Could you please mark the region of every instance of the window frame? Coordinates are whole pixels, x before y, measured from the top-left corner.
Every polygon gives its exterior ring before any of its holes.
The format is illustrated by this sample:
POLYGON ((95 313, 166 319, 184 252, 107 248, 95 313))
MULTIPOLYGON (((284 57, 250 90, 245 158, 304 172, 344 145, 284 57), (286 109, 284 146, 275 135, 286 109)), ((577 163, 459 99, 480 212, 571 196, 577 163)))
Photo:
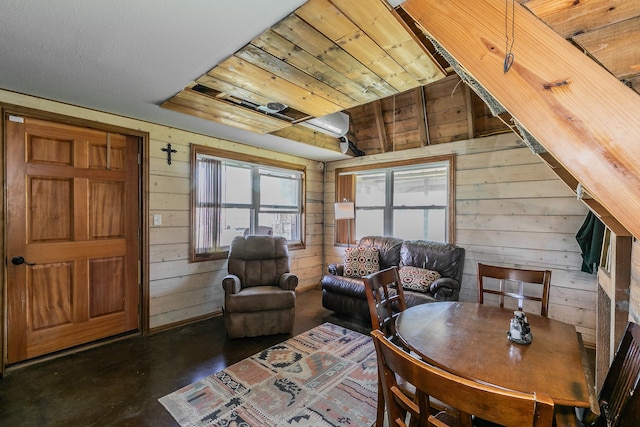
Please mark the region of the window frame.
MULTIPOLYGON (((228 258, 228 248, 202 254, 196 254, 197 228, 196 223, 197 185, 196 178, 198 162, 198 156, 204 155, 226 160, 244 163, 259 167, 267 167, 291 171, 300 174, 300 241, 289 243, 288 248, 292 250, 305 248, 306 226, 306 166, 302 165, 284 162, 272 159, 205 146, 192 144, 190 165, 191 169, 190 206, 190 223, 189 262, 198 262, 228 258)), ((259 194, 259 178, 254 175, 252 183, 252 195, 259 194)), ((253 197, 252 203, 255 209, 257 198, 253 197)), ((259 209, 251 216, 259 217, 259 209)))
MULTIPOLYGON (((377 170, 384 171, 399 169, 412 166, 426 165, 433 163, 448 162, 448 187, 446 215, 447 230, 446 235, 447 243, 455 243, 455 154, 433 156, 363 165, 335 169, 335 180, 336 184, 335 195, 335 202, 347 200, 355 202, 356 186, 356 172, 377 170)), ((350 244, 355 244, 355 234, 357 218, 350 220, 334 221, 334 246, 346 246, 350 244), (347 236, 349 228, 352 235, 347 236), (347 221, 352 222, 347 225, 347 221)), ((391 198, 392 192, 387 191, 385 198, 389 204, 385 209, 390 211, 394 209, 391 198)))

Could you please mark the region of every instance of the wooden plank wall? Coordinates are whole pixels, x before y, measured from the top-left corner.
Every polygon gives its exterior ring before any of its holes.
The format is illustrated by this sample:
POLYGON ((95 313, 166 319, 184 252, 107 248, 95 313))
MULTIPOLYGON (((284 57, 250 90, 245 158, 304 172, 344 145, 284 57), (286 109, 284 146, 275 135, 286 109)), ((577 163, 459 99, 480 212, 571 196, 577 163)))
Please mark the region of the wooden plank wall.
MULTIPOLYGON (((462 296, 466 300, 475 300, 475 262, 482 260, 536 266, 552 263, 553 277, 550 316, 577 325, 588 343, 595 343, 595 277, 579 271, 579 249, 574 237, 586 211, 559 179, 547 174, 543 163, 520 144, 512 133, 362 157, 327 164, 326 173, 327 186, 323 187, 324 172, 318 171, 316 162, 261 150, 264 155, 308 165, 306 250, 292 252, 292 269, 301 276, 301 289, 317 286, 328 263, 342 260, 343 249, 333 246, 334 226, 332 205, 335 200, 334 170, 339 167, 429 155, 456 153, 458 186, 456 227, 458 243, 468 248, 462 296), (496 214, 495 208, 505 209, 496 214)), ((143 131, 149 133, 149 193, 144 197, 149 206, 149 224, 154 213, 162 213, 163 226, 149 228, 150 243, 145 249, 149 255, 151 328, 159 329, 218 311, 222 302, 220 279, 224 272, 224 262, 187 263, 188 221, 188 144, 193 143, 222 147, 229 150, 248 150, 246 146, 161 126, 0 90, 0 102, 143 131), (172 166, 166 165, 166 158, 160 150, 168 141, 177 151, 172 166)), ((631 300, 633 319, 640 319, 640 249, 636 241, 634 248, 631 300)))
POLYGON ((371 103, 349 109, 353 139, 357 146, 368 155, 392 151, 397 151, 462 140, 470 138, 511 132, 505 121, 510 123, 510 117, 506 112, 502 118, 493 116, 486 104, 465 84, 454 74, 431 84, 371 103))
MULTIPOLYGON (((370 103, 349 110, 352 126, 355 131, 355 144, 368 155, 392 151, 399 151, 469 138, 469 116, 467 99, 472 100, 481 108, 485 105, 474 94, 467 97, 468 86, 460 83, 460 79, 456 74, 423 87, 386 98, 376 103, 370 103), (380 140, 380 128, 371 125, 381 119, 387 143, 386 147, 380 140), (378 108, 379 117, 375 116, 378 108)), ((490 120, 488 112, 482 111, 480 120, 490 120)), ((502 132, 506 128, 499 119, 492 119, 498 121, 502 132)))
POLYGON ((150 190, 149 203, 150 215, 162 214, 163 226, 150 228, 151 326, 155 327, 174 323, 222 310, 224 296, 221 285, 222 279, 227 273, 226 260, 192 263, 188 262, 189 227, 190 143, 232 150, 294 163, 307 163, 306 180, 307 197, 306 202, 306 249, 291 251, 291 270, 300 276, 299 290, 316 286, 320 269, 322 250, 322 201, 323 173, 316 168, 316 163, 254 148, 249 150, 246 145, 186 133, 176 134, 172 128, 152 137, 150 149, 150 190), (167 165, 165 154, 160 149, 170 143, 178 152, 173 155, 172 165, 167 165))
POLYGON ((597 277, 581 271, 581 255, 575 236, 585 218, 587 210, 570 189, 534 154, 511 133, 357 158, 328 164, 325 194, 325 266, 332 262, 341 262, 344 248, 333 246, 334 236, 332 204, 335 200, 335 169, 344 167, 411 158, 456 153, 456 243, 466 249, 465 271, 461 296, 461 301, 477 301, 475 268, 478 261, 519 267, 548 268, 552 270, 552 282, 549 317, 575 325, 589 345, 595 345, 597 277))
POLYGON ((148 227, 149 243, 143 250, 149 254, 149 289, 150 329, 159 329, 200 317, 220 312, 223 301, 222 278, 226 273, 226 261, 217 261, 193 263, 188 263, 189 222, 190 144, 199 144, 252 154, 298 164, 303 164, 307 167, 306 234, 306 249, 291 251, 291 269, 300 276, 299 290, 316 286, 322 273, 323 189, 324 172, 317 169, 317 162, 214 138, 149 123, 0 90, 0 102, 92 121, 148 133, 149 137, 148 158, 144 160, 149 165, 148 193, 143 196, 143 203, 148 206, 148 223, 153 224, 153 214, 162 214, 162 225, 148 227), (169 142, 177 152, 173 154, 171 166, 167 164, 166 154, 160 150, 169 142))

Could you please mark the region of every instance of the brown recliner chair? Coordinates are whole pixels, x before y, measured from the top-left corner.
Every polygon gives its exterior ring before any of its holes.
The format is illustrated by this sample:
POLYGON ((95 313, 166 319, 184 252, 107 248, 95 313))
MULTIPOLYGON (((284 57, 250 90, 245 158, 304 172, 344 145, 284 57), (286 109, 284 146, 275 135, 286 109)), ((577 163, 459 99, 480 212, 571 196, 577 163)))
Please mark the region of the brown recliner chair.
POLYGON ((231 243, 228 259, 228 275, 224 278, 222 283, 225 293, 224 322, 227 333, 230 338, 250 337, 283 333, 292 333, 295 314, 295 289, 298 283, 298 277, 290 272, 290 266, 286 238, 260 235, 249 235, 247 236, 236 236, 231 243))

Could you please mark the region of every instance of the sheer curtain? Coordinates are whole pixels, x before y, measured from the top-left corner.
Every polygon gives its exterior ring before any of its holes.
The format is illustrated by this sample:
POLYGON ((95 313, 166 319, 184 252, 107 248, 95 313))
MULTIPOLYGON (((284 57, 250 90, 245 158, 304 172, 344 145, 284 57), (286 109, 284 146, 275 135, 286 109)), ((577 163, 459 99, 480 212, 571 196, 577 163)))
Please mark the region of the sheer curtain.
POLYGON ((195 222, 195 255, 214 253, 218 239, 221 207, 221 161, 210 158, 202 157, 198 162, 196 182, 197 182, 195 222))

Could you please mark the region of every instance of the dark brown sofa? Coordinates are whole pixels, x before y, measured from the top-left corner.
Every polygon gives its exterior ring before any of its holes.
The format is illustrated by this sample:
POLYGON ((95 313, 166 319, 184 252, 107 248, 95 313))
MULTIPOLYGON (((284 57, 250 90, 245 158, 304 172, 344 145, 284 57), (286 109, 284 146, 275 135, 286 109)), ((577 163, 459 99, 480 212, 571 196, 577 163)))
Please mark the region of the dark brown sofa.
MULTIPOLYGON (((434 301, 451 301, 458 300, 464 265, 465 249, 455 245, 423 240, 405 240, 393 237, 367 236, 359 241, 358 246, 378 248, 380 270, 393 266, 410 266, 434 270, 441 274, 441 278, 432 282, 427 292, 420 292, 409 290, 403 290, 407 307, 434 301)), ((322 303, 324 307, 337 313, 366 320, 370 319, 370 315, 365 291, 362 279, 355 277, 344 277, 344 266, 340 264, 330 264, 328 268, 329 273, 322 278, 322 303)))

